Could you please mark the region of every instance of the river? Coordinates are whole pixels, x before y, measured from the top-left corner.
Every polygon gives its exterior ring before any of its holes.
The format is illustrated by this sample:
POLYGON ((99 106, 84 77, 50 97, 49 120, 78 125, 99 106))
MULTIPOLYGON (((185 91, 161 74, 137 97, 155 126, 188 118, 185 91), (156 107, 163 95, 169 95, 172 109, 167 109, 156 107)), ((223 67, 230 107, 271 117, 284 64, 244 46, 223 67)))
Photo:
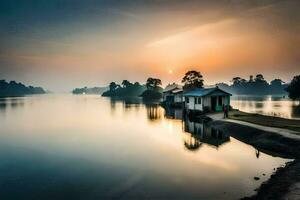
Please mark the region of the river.
POLYGON ((274 157, 258 151, 253 147, 213 129, 205 124, 182 120, 180 110, 167 112, 157 104, 147 104, 136 101, 113 100, 94 95, 38 95, 24 97, 0 99, 0 195, 2 199, 119 199, 238 199, 245 196, 253 195, 262 182, 267 180, 277 167, 283 166, 288 160, 278 157, 274 157), (259 176, 259 181, 253 178, 259 176))

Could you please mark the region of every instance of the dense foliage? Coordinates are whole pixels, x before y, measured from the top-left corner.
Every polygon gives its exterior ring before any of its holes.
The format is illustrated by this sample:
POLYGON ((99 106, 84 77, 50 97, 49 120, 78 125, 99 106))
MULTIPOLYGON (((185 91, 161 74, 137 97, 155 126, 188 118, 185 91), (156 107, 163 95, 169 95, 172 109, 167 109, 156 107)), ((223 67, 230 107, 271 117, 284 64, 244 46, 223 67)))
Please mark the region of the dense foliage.
POLYGON ((280 79, 275 79, 273 80, 269 83, 265 80, 263 75, 262 74, 258 74, 255 78, 252 76, 249 77, 249 80, 239 77, 235 77, 231 80, 232 84, 233 85, 229 85, 224 83, 217 84, 218 87, 224 90, 233 94, 254 95, 259 95, 280 94, 285 94, 285 90, 284 89, 288 86, 280 79))
POLYGON ((286 89, 286 90, 289 94, 289 97, 292 99, 297 100, 295 99, 300 99, 300 75, 296 76, 295 76, 289 85, 286 89))
POLYGON ((143 99, 148 100, 158 99, 162 98, 162 88, 160 86, 162 85, 162 81, 160 79, 156 78, 151 78, 151 77, 147 79, 146 84, 147 90, 142 93, 141 96, 143 99))
POLYGON ((188 71, 185 75, 182 80, 183 85, 184 84, 183 88, 184 90, 188 90, 196 88, 203 88, 203 77, 200 72, 192 70, 193 71, 188 71))
POLYGON ((85 87, 83 88, 76 88, 71 92, 74 94, 100 94, 100 95, 106 90, 108 89, 105 87, 95 87, 91 88, 85 87))
POLYGON ((148 90, 156 90, 161 84, 162 86, 162 81, 160 79, 156 78, 148 78, 146 82, 146 86, 148 90))
POLYGON ((145 91, 141 94, 141 97, 143 97, 143 99, 147 99, 150 100, 154 99, 158 99, 162 98, 162 92, 158 90, 151 90, 149 89, 145 91))
POLYGON ((0 80, 0 97, 15 96, 20 96, 34 94, 43 94, 45 93, 44 89, 40 87, 26 86, 24 84, 13 81, 8 82, 4 80, 0 80))
POLYGON ((123 80, 122 83, 122 85, 116 84, 115 82, 111 82, 109 86, 109 90, 105 91, 102 95, 102 96, 115 97, 136 97, 141 95, 146 89, 146 87, 137 82, 133 83, 132 83, 127 80, 123 80))

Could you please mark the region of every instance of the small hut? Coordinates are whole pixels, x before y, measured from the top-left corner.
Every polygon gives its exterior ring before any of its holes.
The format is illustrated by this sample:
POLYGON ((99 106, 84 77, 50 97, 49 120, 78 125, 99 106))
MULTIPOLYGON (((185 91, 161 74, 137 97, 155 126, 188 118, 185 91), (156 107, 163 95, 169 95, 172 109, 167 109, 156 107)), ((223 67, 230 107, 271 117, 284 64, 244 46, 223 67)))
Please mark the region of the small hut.
POLYGON ((230 98, 231 94, 224 91, 217 87, 213 87, 215 88, 199 88, 188 91, 183 93, 185 109, 189 111, 212 112, 216 112, 221 111, 223 110, 223 106, 229 106, 230 104, 230 98))

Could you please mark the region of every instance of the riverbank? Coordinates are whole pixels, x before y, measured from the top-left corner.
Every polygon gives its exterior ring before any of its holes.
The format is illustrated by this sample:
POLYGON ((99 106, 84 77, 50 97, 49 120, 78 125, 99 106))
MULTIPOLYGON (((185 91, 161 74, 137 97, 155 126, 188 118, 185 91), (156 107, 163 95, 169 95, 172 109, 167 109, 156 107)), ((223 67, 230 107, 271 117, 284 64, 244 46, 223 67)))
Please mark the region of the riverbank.
POLYGON ((246 197, 243 199, 299 199, 300 189, 299 185, 300 181, 300 140, 285 136, 262 130, 252 127, 228 121, 215 120, 211 122, 212 127, 222 131, 227 134, 245 143, 249 144, 253 146, 260 151, 268 154, 274 156, 279 156, 284 158, 295 159, 293 162, 287 164, 286 167, 278 169, 271 177, 269 180, 262 184, 260 188, 257 189, 257 194, 251 197, 246 197))
POLYGON ((248 113, 236 110, 232 110, 234 111, 229 112, 229 119, 243 121, 259 125, 277 128, 288 129, 290 130, 299 132, 299 136, 300 134, 300 120, 290 119, 280 118, 278 117, 268 116, 252 113, 248 113))
POLYGON ((299 159, 289 163, 284 167, 278 168, 275 174, 273 174, 269 180, 261 185, 261 187, 257 190, 257 194, 253 196, 249 197, 243 198, 243 200, 254 200, 258 199, 267 200, 271 199, 274 200, 279 200, 283 199, 292 200, 296 200, 300 199, 300 163, 299 159))

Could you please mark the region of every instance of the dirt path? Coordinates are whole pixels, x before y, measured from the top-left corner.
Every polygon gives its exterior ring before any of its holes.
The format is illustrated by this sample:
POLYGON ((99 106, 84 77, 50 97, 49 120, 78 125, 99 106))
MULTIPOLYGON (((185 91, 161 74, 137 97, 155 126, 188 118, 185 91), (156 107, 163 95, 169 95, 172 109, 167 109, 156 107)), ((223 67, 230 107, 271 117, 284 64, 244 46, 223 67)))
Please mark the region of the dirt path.
POLYGON ((237 120, 229 119, 224 119, 223 117, 223 113, 215 113, 206 115, 215 121, 222 121, 229 122, 242 125, 247 126, 258 129, 263 131, 275 133, 287 138, 293 139, 300 140, 300 137, 299 132, 294 131, 286 129, 277 128, 273 127, 269 127, 255 124, 247 122, 237 120))

